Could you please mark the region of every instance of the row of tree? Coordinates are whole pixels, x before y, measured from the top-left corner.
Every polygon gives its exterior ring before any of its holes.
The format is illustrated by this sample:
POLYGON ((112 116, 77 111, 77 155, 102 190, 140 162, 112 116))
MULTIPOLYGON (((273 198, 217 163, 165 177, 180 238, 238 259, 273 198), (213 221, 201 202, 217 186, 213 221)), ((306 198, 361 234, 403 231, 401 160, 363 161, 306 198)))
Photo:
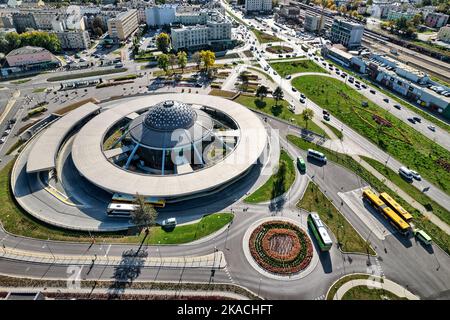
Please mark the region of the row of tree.
MULTIPOLYGON (((173 71, 176 64, 184 73, 184 68, 186 67, 188 60, 187 53, 183 51, 179 51, 176 55, 163 53, 159 55, 157 60, 158 64, 158 67, 165 71, 167 73, 170 66, 173 71)), ((203 50, 199 52, 195 52, 192 56, 192 60, 196 63, 198 70, 203 65, 204 70, 208 72, 215 62, 215 53, 209 50, 203 50)))
MULTIPOLYGON (((313 119, 314 115, 314 111, 310 108, 306 108, 302 111, 301 116, 302 114, 302 118, 305 122, 305 126, 307 130, 309 121, 313 119)), ((269 88, 263 85, 259 85, 257 89, 255 95, 257 97, 262 101, 264 101, 264 99, 269 93, 269 88)), ((275 106, 278 106, 280 101, 284 98, 284 94, 282 89, 280 86, 276 86, 278 87, 273 91, 272 96, 275 100, 275 106)))
POLYGON ((30 31, 23 33, 19 34, 15 32, 12 32, 4 34, 0 34, 0 52, 6 54, 15 49, 25 46, 32 46, 41 47, 46 49, 53 53, 60 52, 61 48, 61 43, 56 35, 41 31, 30 31))

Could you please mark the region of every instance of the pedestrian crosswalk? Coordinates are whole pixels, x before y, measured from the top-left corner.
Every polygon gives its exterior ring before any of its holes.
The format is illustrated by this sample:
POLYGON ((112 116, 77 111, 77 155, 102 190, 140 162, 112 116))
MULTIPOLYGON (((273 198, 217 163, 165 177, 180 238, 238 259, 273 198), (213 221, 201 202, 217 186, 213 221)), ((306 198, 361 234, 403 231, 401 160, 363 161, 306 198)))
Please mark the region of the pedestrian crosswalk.
POLYGON ((325 294, 323 294, 319 296, 315 298, 313 299, 315 300, 324 300, 325 298, 325 294))
POLYGON ((235 282, 232 277, 228 269, 228 267, 225 267, 224 270, 226 273, 230 281, 230 282, 234 284, 235 282))

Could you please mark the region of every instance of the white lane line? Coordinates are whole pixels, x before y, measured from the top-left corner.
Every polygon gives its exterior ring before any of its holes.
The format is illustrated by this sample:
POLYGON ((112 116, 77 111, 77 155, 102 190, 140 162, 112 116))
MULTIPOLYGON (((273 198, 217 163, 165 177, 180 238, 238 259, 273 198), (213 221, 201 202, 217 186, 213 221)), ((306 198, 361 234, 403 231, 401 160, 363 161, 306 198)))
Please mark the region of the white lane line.
POLYGON ((112 245, 110 244, 107 249, 105 255, 106 258, 110 250, 112 245))

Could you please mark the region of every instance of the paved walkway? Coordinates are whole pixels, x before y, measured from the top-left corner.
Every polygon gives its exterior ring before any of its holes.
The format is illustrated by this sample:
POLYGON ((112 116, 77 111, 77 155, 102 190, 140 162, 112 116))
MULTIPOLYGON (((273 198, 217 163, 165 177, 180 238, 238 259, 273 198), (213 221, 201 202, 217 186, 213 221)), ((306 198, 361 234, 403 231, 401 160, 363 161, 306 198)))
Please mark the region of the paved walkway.
MULTIPOLYGON (((227 298, 237 300, 249 300, 249 297, 244 295, 228 291, 188 290, 168 290, 146 289, 136 289, 124 288, 120 290, 120 294, 137 295, 173 296, 178 297, 186 296, 203 297, 208 297, 219 296, 223 298, 227 298)), ((6 292, 23 293, 30 293, 39 292, 56 294, 56 296, 48 299, 57 299, 59 295, 68 294, 86 294, 90 295, 99 294, 114 294, 114 288, 73 288, 73 289, 65 287, 24 287, 22 288, 0 287, 0 291, 6 292)), ((244 290, 248 290, 245 287, 244 290)))
POLYGON ((352 155, 352 158, 360 163, 364 168, 370 172, 377 178, 382 182, 389 188, 397 193, 402 198, 406 201, 412 206, 419 211, 432 222, 445 232, 450 235, 450 226, 434 214, 431 212, 426 210, 424 206, 419 203, 400 188, 391 181, 389 180, 366 162, 356 155, 352 155))
POLYGON ((160 257, 156 256, 148 256, 145 248, 138 252, 134 251, 130 251, 128 255, 119 256, 97 255, 87 254, 89 255, 69 255, 53 254, 48 244, 49 253, 26 251, 8 247, 4 248, 0 251, 0 257, 5 259, 25 261, 37 263, 48 263, 66 265, 105 265, 112 266, 117 265, 138 264, 144 267, 184 268, 213 268, 220 269, 225 268, 227 264, 223 252, 219 251, 207 255, 197 256, 160 257))
POLYGON ((370 288, 379 289, 383 289, 392 293, 396 295, 401 298, 406 298, 409 300, 420 300, 420 298, 409 291, 407 289, 392 281, 384 278, 382 282, 375 279, 369 280, 371 279, 358 279, 349 281, 343 284, 337 291, 332 300, 341 300, 345 293, 351 289, 355 287, 362 286, 366 286, 370 288))

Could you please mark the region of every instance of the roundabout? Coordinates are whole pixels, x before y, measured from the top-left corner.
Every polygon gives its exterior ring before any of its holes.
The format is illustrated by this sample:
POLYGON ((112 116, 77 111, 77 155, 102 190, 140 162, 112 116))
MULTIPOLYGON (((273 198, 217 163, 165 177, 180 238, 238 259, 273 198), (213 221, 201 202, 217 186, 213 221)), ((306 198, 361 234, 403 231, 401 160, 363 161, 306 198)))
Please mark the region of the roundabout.
POLYGON ((243 247, 245 255, 248 261, 253 268, 266 277, 278 280, 297 280, 305 277, 313 271, 318 262, 318 253, 316 252, 309 236, 305 230, 306 226, 302 226, 296 221, 288 218, 280 217, 273 218, 269 217, 257 221, 249 227, 244 236, 243 241, 243 247))

